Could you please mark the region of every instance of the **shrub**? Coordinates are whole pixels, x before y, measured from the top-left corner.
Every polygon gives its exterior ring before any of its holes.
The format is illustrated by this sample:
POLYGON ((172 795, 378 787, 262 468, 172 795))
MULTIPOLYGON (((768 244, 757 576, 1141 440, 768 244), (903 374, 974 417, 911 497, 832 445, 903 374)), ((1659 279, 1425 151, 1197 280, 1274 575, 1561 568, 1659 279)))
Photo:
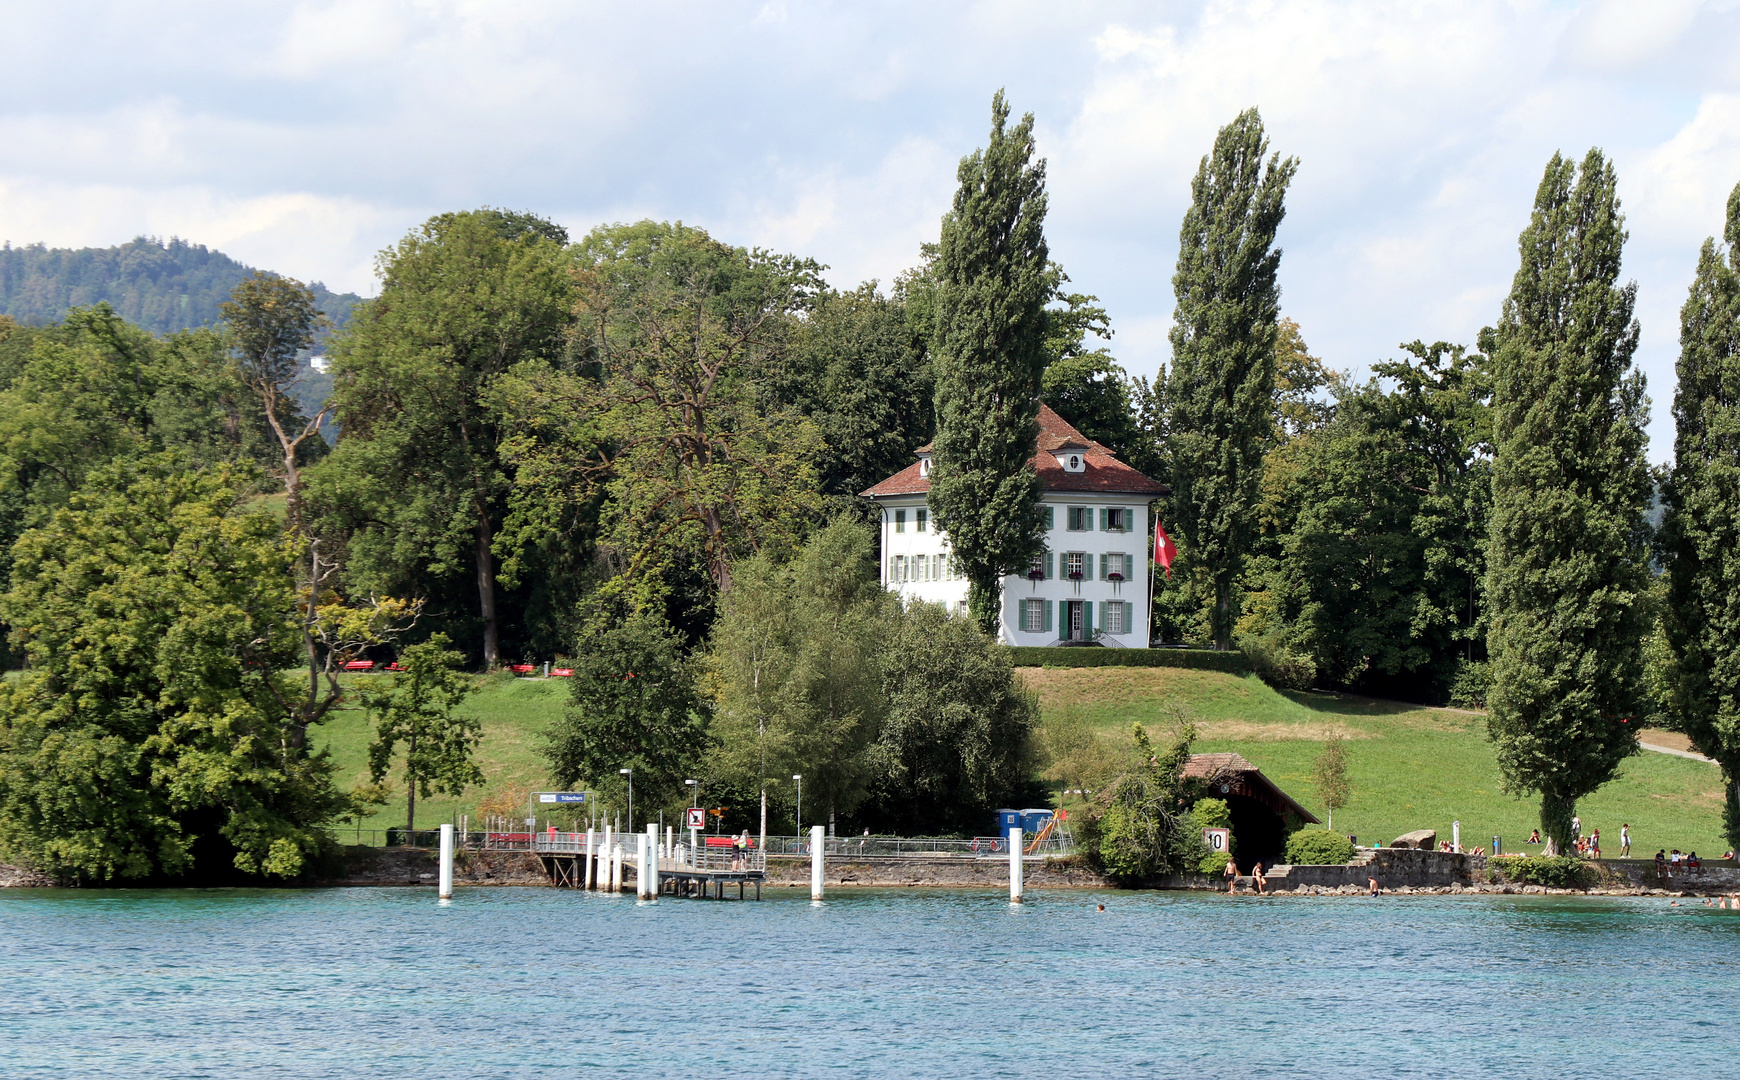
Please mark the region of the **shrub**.
POLYGON ((1223 873, 1231 858, 1229 854, 1222 852, 1211 852, 1199 861, 1198 870, 1203 873, 1213 875, 1218 875, 1223 873))
POLYGON ((1471 661, 1465 659, 1459 662, 1450 688, 1449 703, 1455 707, 1469 709, 1486 709, 1490 680, 1490 671, 1487 661, 1471 661))
POLYGON ((1521 858, 1496 860, 1491 864, 1494 870, 1503 880, 1516 884, 1536 885, 1551 888, 1588 888, 1599 880, 1599 869, 1588 861, 1577 856, 1535 856, 1521 858))
POLYGON ((1266 683, 1279 689, 1302 690, 1311 688, 1316 679, 1316 664, 1310 656, 1293 652, 1284 645, 1278 635, 1271 634, 1260 637, 1246 637, 1240 641, 1240 650, 1251 670, 1266 683))
POLYGON ((1221 652, 1203 649, 1120 649, 1116 648, 1015 646, 1008 649, 1014 664, 1018 666, 1077 667, 1119 666, 1180 668, 1219 671, 1241 676, 1250 670, 1246 658, 1238 652, 1221 652))
POLYGON ((1346 836, 1327 830, 1309 829, 1295 832, 1287 839, 1285 857, 1289 864, 1308 865, 1345 864, 1353 858, 1354 845, 1346 836))

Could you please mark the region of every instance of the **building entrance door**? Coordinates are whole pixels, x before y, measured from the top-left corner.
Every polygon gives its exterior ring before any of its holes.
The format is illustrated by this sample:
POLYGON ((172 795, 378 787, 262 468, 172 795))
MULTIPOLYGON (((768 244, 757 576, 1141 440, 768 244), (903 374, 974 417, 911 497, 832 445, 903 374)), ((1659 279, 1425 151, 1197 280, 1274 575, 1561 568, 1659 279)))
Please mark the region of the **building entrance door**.
POLYGON ((1066 636, 1068 640, 1084 640, 1084 601, 1067 601, 1067 632, 1066 636))

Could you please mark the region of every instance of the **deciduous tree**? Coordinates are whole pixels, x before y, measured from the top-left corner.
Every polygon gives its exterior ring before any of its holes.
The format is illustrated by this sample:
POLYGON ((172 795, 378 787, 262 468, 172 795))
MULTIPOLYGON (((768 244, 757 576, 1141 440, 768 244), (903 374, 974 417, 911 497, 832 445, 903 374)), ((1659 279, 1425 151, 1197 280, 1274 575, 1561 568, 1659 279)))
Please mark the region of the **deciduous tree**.
POLYGON ((1520 237, 1521 262, 1497 330, 1486 336, 1493 359, 1494 472, 1487 594, 1492 681, 1489 727, 1506 789, 1540 795, 1542 829, 1558 852, 1569 846, 1575 802, 1612 778, 1625 757, 1635 752, 1647 580, 1648 508, 1653 490, 1644 451, 1647 410, 1643 377, 1631 366, 1638 339, 1634 284, 1617 285, 1625 235, 1612 165, 1593 148, 1579 164, 1554 154, 1538 189, 1530 222, 1520 237))
POLYGON ((1270 444, 1275 406, 1276 350, 1279 291, 1276 278, 1281 252, 1273 243, 1284 213, 1284 196, 1298 163, 1270 154, 1259 113, 1251 108, 1218 132, 1213 151, 1202 159, 1192 185, 1192 203, 1181 226, 1178 262, 1173 281, 1176 297, 1172 363, 1165 382, 1171 413, 1168 434, 1174 519, 1181 534, 1180 554, 1211 594, 1211 633, 1217 648, 1230 649, 1236 611, 1232 595, 1252 539, 1265 454, 1270 444))
POLYGON ((363 686, 359 700, 375 722, 375 734, 368 750, 372 780, 379 784, 387 775, 399 746, 404 747, 403 768, 407 798, 406 833, 415 831, 415 799, 438 793, 458 795, 468 786, 484 783, 484 776, 475 761, 475 752, 482 733, 479 719, 454 713, 474 688, 475 679, 464 672, 465 654, 449 649, 446 634, 436 633, 426 642, 399 650, 399 664, 404 670, 363 686))
POLYGON ((969 609, 984 632, 995 633, 1000 615, 1002 576, 1027 566, 1040 549, 1039 482, 1030 462, 1038 433, 1037 412, 1048 324, 1045 308, 1053 293, 1043 226, 1047 206, 1043 160, 1035 161, 1031 113, 1009 129, 1009 111, 1000 90, 993 100, 991 134, 986 148, 963 159, 958 170, 959 189, 942 223, 932 350, 936 382, 937 430, 929 499, 939 527, 949 533, 954 555, 969 581, 969 609))
POLYGON ((329 760, 294 739, 301 697, 285 668, 295 662, 299 643, 298 619, 280 526, 273 514, 248 507, 265 478, 247 467, 187 468, 174 454, 99 466, 68 503, 18 540, 10 589, 0 606, 32 668, 23 679, 0 686, 0 842, 6 858, 89 881, 238 871, 291 878, 330 844, 321 827, 349 813, 352 804, 333 787, 329 760))
POLYGON ((1728 199, 1724 250, 1711 238, 1701 250, 1695 279, 1681 314, 1681 351, 1674 407, 1676 426, 1675 457, 1661 539, 1668 580, 1668 599, 1662 610, 1671 659, 1666 698, 1669 721, 1689 737, 1696 748, 1722 765, 1725 783, 1725 828, 1731 844, 1740 845, 1740 189, 1738 185, 1728 199))

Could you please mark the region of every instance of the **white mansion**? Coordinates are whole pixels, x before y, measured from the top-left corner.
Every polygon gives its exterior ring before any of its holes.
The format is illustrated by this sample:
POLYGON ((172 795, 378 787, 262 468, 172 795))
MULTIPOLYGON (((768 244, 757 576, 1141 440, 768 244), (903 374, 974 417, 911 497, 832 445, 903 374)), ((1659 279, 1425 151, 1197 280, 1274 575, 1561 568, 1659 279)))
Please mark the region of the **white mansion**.
MULTIPOLYGON (((1095 639, 1108 646, 1147 648, 1150 627, 1145 614, 1152 565, 1149 556, 1149 505, 1165 488, 1114 457, 1104 446, 1084 437, 1047 406, 1040 405, 1037 451, 1032 461, 1042 483, 1041 512, 1045 521, 1045 553, 1027 574, 1005 577, 1000 622, 1002 641, 1014 645, 1045 645, 1095 639)), ((884 585, 906 597, 966 610, 968 584, 950 558, 948 538, 931 523, 927 501, 932 446, 916 450, 917 462, 862 493, 882 507, 882 578, 884 585)))

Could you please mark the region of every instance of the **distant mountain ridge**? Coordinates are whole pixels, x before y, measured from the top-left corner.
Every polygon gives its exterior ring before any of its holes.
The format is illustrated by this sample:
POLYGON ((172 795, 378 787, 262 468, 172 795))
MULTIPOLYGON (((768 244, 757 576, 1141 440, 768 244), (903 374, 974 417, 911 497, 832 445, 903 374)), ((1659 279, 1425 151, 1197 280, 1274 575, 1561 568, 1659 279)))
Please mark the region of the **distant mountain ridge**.
MULTIPOLYGON (((113 248, 51 249, 40 243, 16 247, 7 242, 0 246, 0 312, 25 325, 45 325, 60 320, 69 308, 105 301, 130 322, 159 335, 218 322, 220 307, 236 284, 256 271, 221 252, 174 237, 167 241, 141 236, 113 248)), ((335 293, 317 282, 309 284, 320 306, 335 327, 342 326, 360 297, 349 293, 335 293)))

